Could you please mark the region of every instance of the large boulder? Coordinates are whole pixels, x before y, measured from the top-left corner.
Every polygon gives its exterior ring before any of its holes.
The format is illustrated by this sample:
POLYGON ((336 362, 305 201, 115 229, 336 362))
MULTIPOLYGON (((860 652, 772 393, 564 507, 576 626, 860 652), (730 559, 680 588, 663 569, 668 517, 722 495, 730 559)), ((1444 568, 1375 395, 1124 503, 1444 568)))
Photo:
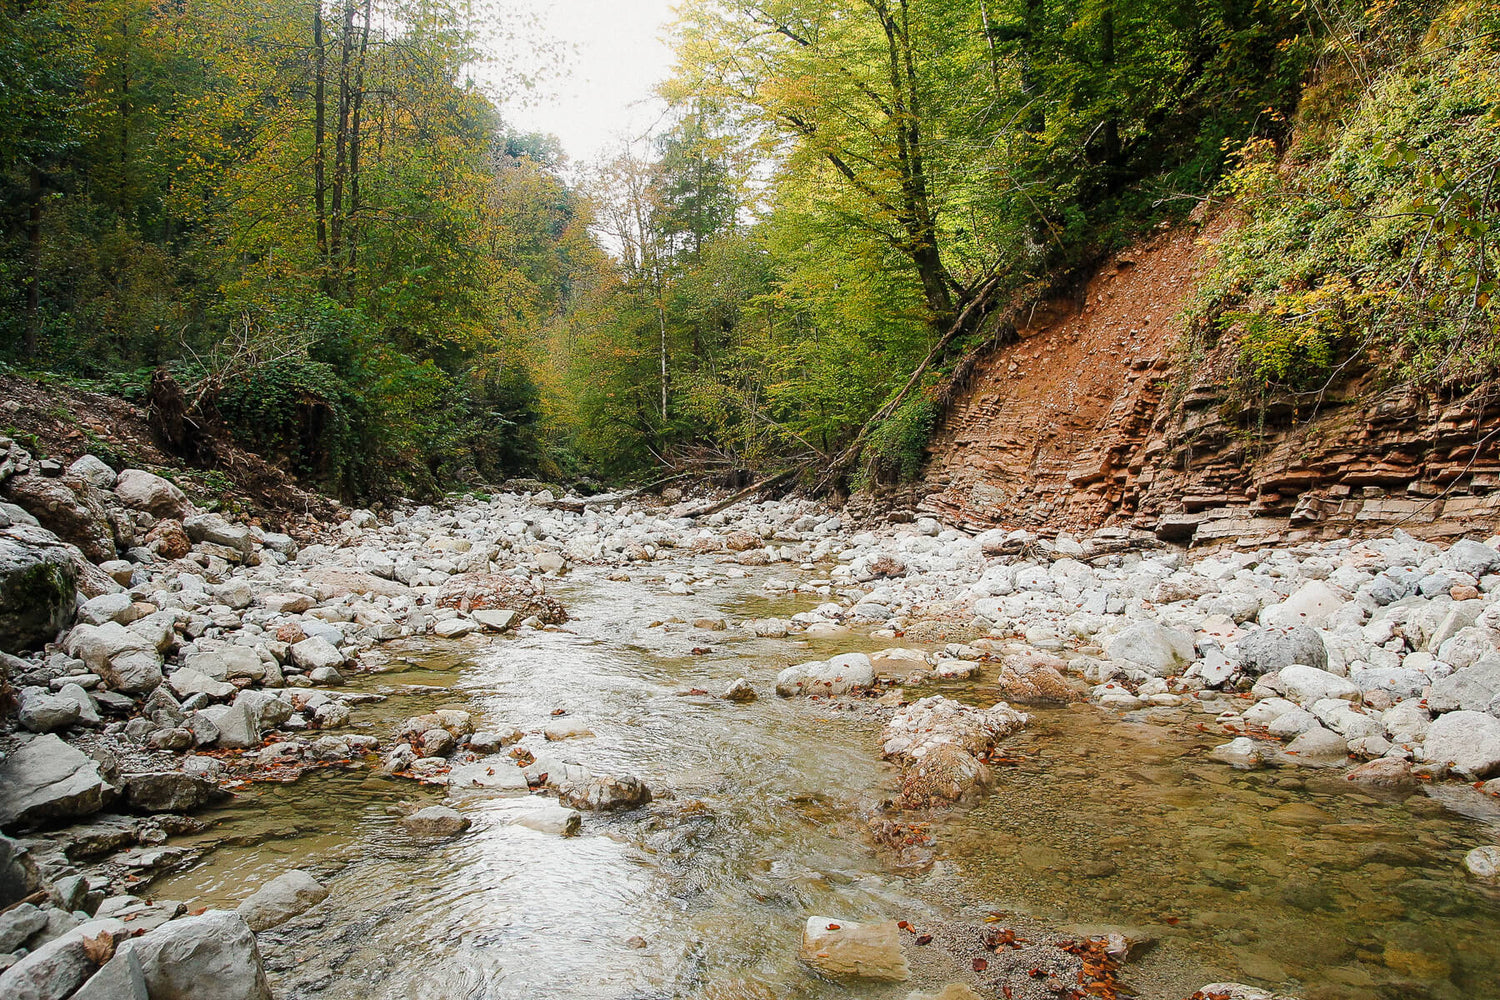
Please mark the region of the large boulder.
POLYGON ((485 573, 466 573, 450 577, 443 585, 438 601, 438 607, 455 608, 466 614, 474 610, 513 610, 523 619, 534 617, 547 624, 560 624, 568 620, 567 612, 561 603, 546 594, 541 585, 525 578, 485 573))
POLYGON ((313 907, 328 897, 330 891, 308 872, 301 870, 292 870, 272 879, 239 905, 237 911, 253 932, 259 932, 279 925, 313 907))
POLYGON ((1309 580, 1282 603, 1264 607, 1259 617, 1260 623, 1265 627, 1283 628, 1301 625, 1305 626, 1320 627, 1348 601, 1345 597, 1322 580, 1309 580))
POLYGON ((117 474, 107 463, 92 454, 85 454, 71 464, 67 470, 69 474, 85 481, 101 490, 112 490, 118 478, 117 474))
POLYGON ((1473 665, 1433 682, 1427 700, 1427 706, 1434 714, 1462 710, 1483 712, 1500 691, 1500 656, 1489 656, 1473 665))
POLYGON ((0 996, 8 1000, 62 1000, 72 995, 113 953, 116 943, 127 935, 126 925, 119 920, 107 918, 85 922, 30 952, 0 975, 0 996))
POLYGON ((238 913, 223 911, 211 911, 195 917, 169 921, 126 945, 138 954, 151 1000, 273 1000, 252 930, 238 913))
POLYGON ((187 517, 183 522, 183 528, 190 540, 196 543, 203 542, 225 546, 246 555, 252 553, 254 542, 253 533, 245 526, 232 524, 217 514, 207 513, 187 517))
POLYGON ((1500 551, 1480 542, 1468 539, 1463 539, 1453 544, 1441 558, 1443 565, 1476 578, 1476 579, 1500 569, 1500 551))
POLYGON ((180 521, 192 511, 192 506, 183 492, 166 479, 143 470, 127 469, 120 473, 114 487, 114 492, 126 506, 147 512, 158 518, 180 521))
POLYGON ((910 977, 910 969, 901 948, 901 932, 895 920, 863 924, 842 919, 816 915, 807 918, 802 938, 800 953, 801 960, 822 974, 837 977, 854 977, 903 982, 910 977))
POLYGON ((51 531, 64 541, 77 546, 90 561, 97 563, 114 559, 117 554, 113 529, 107 508, 94 496, 94 491, 85 480, 70 475, 56 480, 35 475, 16 476, 5 483, 4 492, 9 499, 32 514, 42 526, 51 531))
POLYGON ((58 696, 41 687, 27 687, 21 691, 17 716, 22 726, 33 733, 46 733, 66 728, 78 721, 82 712, 82 706, 75 700, 58 696))
POLYGON ((15 653, 50 642, 72 620, 76 604, 77 570, 69 549, 50 533, 38 528, 0 530, 0 651, 15 653))
POLYGON ((783 697, 799 695, 835 695, 869 687, 875 683, 875 672, 869 656, 862 653, 850 653, 835 656, 825 661, 814 661, 787 667, 779 673, 776 682, 776 692, 783 697))
POLYGON ((1237 640, 1241 670, 1253 677, 1279 670, 1292 664, 1301 664, 1325 670, 1328 664, 1327 649, 1318 631, 1304 625, 1283 629, 1263 629, 1247 632, 1237 640))
POLYGON ((107 622, 102 625, 78 625, 68 635, 66 645, 68 654, 81 660, 113 690, 129 693, 145 693, 157 687, 162 681, 162 660, 157 644, 139 629, 131 629, 114 622, 107 622))
POLYGON ((1182 631, 1164 626, 1156 622, 1144 621, 1131 625, 1110 639, 1105 646, 1106 653, 1111 660, 1131 665, 1158 676, 1170 675, 1192 662, 1196 655, 1192 636, 1182 631))
POLYGON ((74 818, 98 812, 117 797, 119 791, 102 776, 95 761, 51 734, 34 737, 7 755, 0 765, 0 828, 31 825, 48 820, 74 818))
POLYGON ((1361 693, 1359 687, 1351 681, 1315 667, 1294 663, 1282 669, 1277 676, 1278 685, 1287 698, 1304 706, 1309 706, 1320 700, 1326 699, 1359 700, 1361 693))
POLYGON ((1500 772, 1500 719, 1483 712, 1471 711, 1455 711, 1440 716, 1429 725, 1423 748, 1423 755, 1428 762, 1449 764, 1459 770, 1479 778, 1488 778, 1500 772))
POLYGON ((166 812, 186 813, 195 811, 227 797, 227 793, 220 788, 217 782, 202 776, 176 771, 163 771, 131 774, 123 778, 125 802, 132 810, 145 813, 166 812))

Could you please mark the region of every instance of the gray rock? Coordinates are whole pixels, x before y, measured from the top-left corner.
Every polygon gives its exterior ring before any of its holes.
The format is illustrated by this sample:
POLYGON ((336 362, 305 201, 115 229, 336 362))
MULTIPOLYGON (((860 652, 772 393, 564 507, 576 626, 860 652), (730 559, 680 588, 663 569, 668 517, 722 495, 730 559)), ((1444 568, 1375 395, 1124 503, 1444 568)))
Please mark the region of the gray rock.
POLYGON ((450 789, 456 794, 469 789, 496 790, 526 792, 529 788, 526 775, 513 759, 506 757, 498 757, 453 767, 448 776, 450 789))
POLYGON ((102 460, 91 454, 85 454, 68 466, 68 473, 86 481, 100 490, 112 490, 118 478, 114 470, 102 460))
POLYGON ((253 933, 239 914, 223 911, 212 911, 198 916, 175 920, 164 924, 128 945, 139 957, 151 1000, 272 1000, 253 933))
POLYGON ((11 953, 21 948, 29 938, 47 926, 48 920, 46 913, 33 904, 27 903, 0 914, 0 953, 11 953))
POLYGON ((1345 737, 1316 725, 1304 732, 1286 746, 1285 752, 1295 763, 1311 766, 1325 766, 1346 761, 1348 754, 1348 743, 1345 737))
POLYGON ((231 524, 218 514, 209 513, 192 516, 183 519, 183 529, 194 543, 207 543, 221 545, 235 550, 246 556, 253 551, 254 537, 250 529, 240 525, 231 524))
POLYGON ((1444 565, 1459 572, 1478 578, 1500 569, 1500 551, 1480 542, 1468 539, 1463 539, 1453 544, 1441 558, 1444 565))
POLYGON ((127 469, 120 472, 114 487, 115 494, 129 507, 145 511, 158 518, 180 520, 191 510, 191 505, 180 489, 163 478, 142 470, 127 469))
POLYGON ((154 689, 162 680, 160 652, 154 644, 137 630, 112 622, 96 626, 84 624, 78 625, 67 635, 66 648, 68 654, 83 661, 113 690, 129 693, 143 693, 154 689))
POLYGON ((46 820, 79 817, 97 812, 117 798, 118 790, 101 776, 98 763, 53 735, 35 736, 0 761, 0 828, 33 824, 46 820))
POLYGON ((1430 724, 1423 747, 1423 758, 1430 763, 1446 763, 1458 770, 1479 778, 1486 778, 1500 773, 1500 720, 1486 713, 1474 711, 1456 711, 1439 716, 1430 724))
POLYGON ((875 673, 869 657, 861 652, 835 656, 826 661, 814 661, 787 667, 779 673, 776 682, 776 694, 786 697, 798 695, 834 695, 869 687, 875 683, 875 673))
POLYGON ((582 816, 577 811, 560 806, 544 806, 523 813, 511 820, 511 824, 528 828, 541 833, 567 837, 575 835, 581 826, 582 816))
POLYGON ((79 720, 82 710, 76 701, 51 694, 47 690, 37 687, 28 687, 21 690, 18 714, 18 720, 24 728, 34 733, 45 733, 66 728, 79 720))
POLYGON ((8 1000, 63 1000, 73 994, 97 968, 93 955, 102 937, 104 947, 109 948, 126 934, 126 925, 117 920, 107 918, 85 922, 24 956, 0 976, 0 996, 8 1000))
POLYGON ((252 931, 259 932, 277 926, 306 911, 327 898, 330 891, 305 870, 292 870, 281 875, 267 883, 241 903, 236 912, 243 918, 252 931))
POLYGON ((266 664, 255 650, 245 646, 235 645, 189 655, 184 660, 184 666, 197 670, 219 681, 231 680, 235 678, 247 678, 254 681, 261 681, 266 677, 266 664))
POLYGON ((9 499, 28 510, 41 524, 64 542, 74 545, 93 563, 114 559, 117 553, 114 538, 114 530, 107 510, 99 500, 96 491, 84 481, 75 477, 52 479, 29 475, 14 477, 2 485, 9 499))
POLYGON ((122 620, 131 610, 134 600, 129 593, 112 593, 97 596, 86 601, 78 608, 78 620, 84 624, 99 625, 112 621, 125 624, 122 620))
POLYGON ((748 680, 742 677, 732 682, 719 697, 724 700, 741 703, 751 702, 757 700, 757 694, 748 680))
POLYGON ((50 641, 73 620, 78 572, 69 549, 52 534, 33 527, 29 537, 15 530, 0 530, 0 651, 18 653, 50 641), (33 542, 22 541, 23 537, 31 538, 33 542))
POLYGON ((652 801, 652 792, 641 780, 632 776, 616 777, 592 776, 584 781, 567 781, 558 786, 558 797, 562 802, 575 808, 599 811, 614 811, 636 808, 652 801))
POLYGON ((1306 626, 1295 626, 1289 629, 1261 629, 1248 632, 1239 638, 1237 643, 1242 671, 1253 676, 1259 676, 1295 664, 1301 664, 1325 670, 1328 664, 1327 650, 1318 631, 1306 626))
POLYGON ((326 667, 336 669, 345 663, 345 656, 334 644, 319 636, 311 636, 292 645, 290 649, 290 656, 293 664, 305 671, 311 671, 326 667))
POLYGON ((146 813, 165 812, 183 813, 196 811, 228 796, 215 781, 201 776, 175 771, 128 774, 123 780, 126 804, 133 810, 146 813))
POLYGON ((257 728, 262 731, 275 728, 288 721, 294 712, 290 703, 266 692, 253 689, 244 689, 235 697, 234 705, 244 704, 257 728))
POLYGON ((1326 698, 1337 698, 1347 700, 1358 700, 1361 692, 1358 686, 1347 678, 1339 677, 1325 670, 1300 664, 1293 664, 1280 669, 1277 680, 1285 695, 1291 700, 1305 706, 1326 698))
POLYGON ((259 745, 261 734, 247 704, 240 703, 228 706, 211 706, 193 714, 205 716, 218 730, 216 742, 220 747, 246 749, 259 745))
POLYGON ((504 632, 513 629, 518 622, 520 617, 517 612, 507 609, 481 609, 470 612, 470 616, 474 621, 487 630, 499 632, 504 632))
POLYGON ((189 667, 182 667, 171 674, 167 679, 167 685, 179 696, 185 698, 200 693, 216 699, 226 698, 234 695, 237 689, 226 681, 217 680, 199 670, 189 667))
POLYGON ((1489 656, 1471 666, 1434 681, 1427 698, 1428 707, 1434 714, 1460 710, 1483 712, 1500 691, 1500 656, 1489 656))
POLYGON ((436 805, 423 808, 405 817, 400 821, 403 828, 412 836, 424 838, 446 838, 458 835, 471 827, 473 821, 454 810, 445 806, 436 805))
POLYGON ((1192 637, 1182 631, 1164 626, 1156 622, 1144 621, 1129 626, 1109 640, 1104 647, 1110 660, 1132 665, 1158 676, 1172 675, 1192 662, 1196 655, 1192 637))
MULTIPOLYGON (((139 958, 134 949, 128 947, 120 950, 74 994, 71 1000, 151 1000, 144 977, 144 972, 139 958)), ((132 927, 142 927, 138 920, 132 927)))

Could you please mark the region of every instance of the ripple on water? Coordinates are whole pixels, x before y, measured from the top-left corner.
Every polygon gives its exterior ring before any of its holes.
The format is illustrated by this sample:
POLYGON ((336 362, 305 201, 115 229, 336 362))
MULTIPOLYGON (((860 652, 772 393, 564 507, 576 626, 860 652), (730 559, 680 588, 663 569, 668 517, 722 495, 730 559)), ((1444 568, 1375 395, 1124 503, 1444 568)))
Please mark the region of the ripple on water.
POLYGON ((411 651, 414 669, 358 679, 359 688, 391 695, 355 714, 382 738, 406 716, 462 703, 488 723, 539 732, 558 707, 596 736, 548 744, 531 734, 522 745, 607 772, 630 772, 674 796, 633 817, 588 817, 578 838, 560 839, 509 823, 533 798, 464 798, 474 829, 438 846, 407 839, 390 815, 397 804, 439 801, 442 791, 337 769, 312 772, 294 786, 255 786, 245 801, 216 812, 222 823, 201 841, 232 837, 192 868, 152 885, 159 896, 230 906, 288 867, 304 866, 331 880, 332 897, 306 917, 261 937, 278 997, 365 1000, 480 998, 899 998, 932 982, 850 988, 811 977, 794 959, 806 915, 942 917, 972 902, 1072 927, 1129 926, 1160 943, 1128 970, 1142 997, 1182 997, 1212 979, 1256 980, 1314 997, 1500 997, 1500 899, 1464 878, 1462 853, 1495 834, 1493 804, 1444 787, 1451 810, 1422 794, 1403 803, 1350 792, 1335 779, 1283 771, 1237 772, 1203 758, 1215 740, 1190 728, 1124 724, 1092 708, 1044 710, 1010 744, 1019 765, 1002 769, 995 795, 939 825, 940 864, 919 875, 893 873, 871 846, 865 816, 893 790, 892 771, 875 757, 876 722, 811 702, 766 697, 781 664, 881 644, 853 636, 793 643, 649 622, 711 616, 787 616, 819 602, 807 596, 766 597, 751 578, 672 596, 661 586, 577 578, 555 588, 574 614, 569 630, 411 651), (763 693, 752 706, 679 695, 690 688, 716 692, 743 674, 763 693))

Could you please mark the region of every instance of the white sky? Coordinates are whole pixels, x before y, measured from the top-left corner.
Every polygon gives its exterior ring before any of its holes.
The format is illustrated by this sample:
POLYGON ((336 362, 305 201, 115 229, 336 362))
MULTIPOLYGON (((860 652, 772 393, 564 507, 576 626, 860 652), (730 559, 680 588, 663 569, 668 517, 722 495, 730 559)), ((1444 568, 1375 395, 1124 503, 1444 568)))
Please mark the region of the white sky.
POLYGON ((507 119, 520 130, 556 134, 571 161, 576 164, 618 151, 622 138, 637 138, 659 119, 663 105, 652 98, 653 87, 670 75, 673 54, 664 40, 673 17, 673 0, 526 0, 522 5, 536 12, 543 32, 564 45, 564 66, 559 78, 542 84, 524 104, 512 102, 502 106, 507 119))

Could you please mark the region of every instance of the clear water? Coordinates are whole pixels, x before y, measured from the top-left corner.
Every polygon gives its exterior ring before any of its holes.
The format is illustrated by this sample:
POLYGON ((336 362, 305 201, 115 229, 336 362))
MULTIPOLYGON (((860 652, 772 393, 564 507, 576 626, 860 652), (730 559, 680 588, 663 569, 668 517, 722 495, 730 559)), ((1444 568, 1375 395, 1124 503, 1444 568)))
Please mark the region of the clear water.
POLYGON ((457 643, 408 655, 423 668, 360 678, 359 686, 391 697, 354 715, 382 738, 404 717, 444 705, 465 706, 489 723, 539 732, 559 707, 596 737, 549 744, 532 734, 523 745, 609 773, 635 773, 664 795, 647 813, 587 817, 580 837, 562 839, 510 824, 536 797, 465 794, 456 804, 475 820, 468 834, 436 846, 409 840, 394 822, 397 804, 442 801, 443 790, 333 768, 310 773, 293 785, 254 785, 197 841, 217 845, 196 864, 151 886, 156 896, 230 906, 288 867, 305 867, 328 879, 332 897, 305 917, 260 936, 278 998, 349 998, 898 998, 948 978, 919 967, 911 984, 839 984, 815 978, 795 960, 801 925, 809 914, 916 919, 995 909, 1066 931, 1119 927, 1156 945, 1128 966, 1126 981, 1144 997, 1183 997, 1216 978, 1283 986, 1305 997, 1500 997, 1500 897, 1462 872, 1463 853, 1500 835, 1492 802, 1467 787, 1440 789, 1464 815, 1424 794, 1390 801, 1354 793, 1336 779, 1288 771, 1236 772, 1203 756, 1224 737, 1196 729, 1201 714, 1172 725, 1131 725, 1090 707, 1041 711, 1010 745, 1018 764, 1001 769, 994 795, 939 822, 936 864, 904 870, 873 843, 868 821, 895 789, 894 770, 878 760, 874 718, 772 693, 774 673, 786 663, 872 644, 858 634, 810 642, 763 640, 649 622, 709 615, 789 614, 815 601, 765 598, 754 577, 672 597, 660 584, 612 582, 589 575, 555 588, 575 616, 567 632, 457 643), (682 692, 698 687, 716 693, 743 674, 763 696, 740 706, 682 692))

